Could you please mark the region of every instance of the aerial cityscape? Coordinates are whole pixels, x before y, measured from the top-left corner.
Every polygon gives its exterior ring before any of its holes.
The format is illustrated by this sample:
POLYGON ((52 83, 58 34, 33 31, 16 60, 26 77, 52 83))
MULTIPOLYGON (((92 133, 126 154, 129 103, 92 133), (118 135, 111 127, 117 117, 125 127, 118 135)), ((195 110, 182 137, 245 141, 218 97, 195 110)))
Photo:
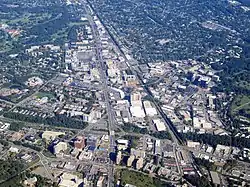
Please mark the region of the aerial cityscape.
POLYGON ((22 0, 0 0, 0 7, 0 187, 194 187, 239 187, 250 187, 250 0, 244 0, 22 0))

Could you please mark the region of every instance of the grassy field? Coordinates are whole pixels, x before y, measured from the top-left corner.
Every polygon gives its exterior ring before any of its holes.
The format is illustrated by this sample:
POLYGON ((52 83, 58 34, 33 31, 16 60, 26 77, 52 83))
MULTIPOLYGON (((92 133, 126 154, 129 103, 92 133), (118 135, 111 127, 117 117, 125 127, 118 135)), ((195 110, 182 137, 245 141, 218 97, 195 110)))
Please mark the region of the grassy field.
POLYGON ((249 90, 250 90, 250 83, 247 81, 239 81, 241 82, 236 82, 235 85, 236 86, 249 90))
POLYGON ((24 12, 24 13, 13 19, 9 19, 8 21, 7 19, 0 21, 3 23, 5 23, 11 26, 14 25, 16 25, 28 27, 34 25, 39 23, 37 22, 49 20, 51 18, 51 14, 45 13, 32 13, 24 12))
POLYGON ((139 187, 161 187, 166 186, 168 185, 164 185, 160 183, 162 182, 157 179, 152 177, 151 177, 148 175, 138 172, 130 170, 124 169, 120 169, 122 170, 118 170, 118 175, 120 175, 121 181, 121 185, 123 186, 127 184, 131 184, 136 186, 139 187))
POLYGON ((250 96, 244 95, 239 95, 238 97, 237 95, 233 102, 231 108, 232 112, 238 111, 238 110, 242 109, 246 109, 250 107, 250 96))
MULTIPOLYGON (((56 40, 61 40, 66 41, 68 34, 68 32, 66 28, 65 28, 61 30, 60 30, 56 33, 51 36, 53 42, 58 41, 56 40)), ((49 43, 49 41, 46 42, 49 43)))
POLYGON ((71 22, 67 25, 69 25, 69 27, 77 26, 81 26, 86 24, 87 23, 83 21, 79 22, 81 21, 77 22, 71 22))
POLYGON ((50 99, 54 97, 54 95, 49 93, 41 92, 40 92, 36 94, 36 97, 39 98, 48 97, 50 99))
POLYGON ((232 103, 231 108, 231 112, 230 110, 232 116, 239 114, 237 113, 241 110, 247 111, 245 112, 249 114, 250 108, 250 96, 246 95, 239 95, 237 96, 236 96, 232 103))

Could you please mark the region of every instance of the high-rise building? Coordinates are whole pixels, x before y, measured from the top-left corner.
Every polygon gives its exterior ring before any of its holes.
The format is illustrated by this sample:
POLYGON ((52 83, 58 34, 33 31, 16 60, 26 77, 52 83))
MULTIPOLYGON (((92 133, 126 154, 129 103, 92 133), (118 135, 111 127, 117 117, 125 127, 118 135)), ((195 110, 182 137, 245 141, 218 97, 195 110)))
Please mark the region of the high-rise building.
POLYGON ((118 151, 116 158, 116 164, 119 165, 121 161, 122 157, 122 155, 120 151, 118 151))
POLYGON ((127 167, 131 167, 133 162, 135 158, 135 157, 136 156, 132 155, 128 158, 127 163, 127 167))
POLYGON ((139 92, 135 92, 131 94, 131 105, 134 106, 142 106, 141 98, 141 94, 139 92))
POLYGON ((141 98, 142 97, 140 93, 141 92, 135 92, 131 94, 131 102, 130 100, 131 104, 130 111, 132 116, 135 117, 139 118, 143 118, 145 117, 145 113, 142 107, 142 103, 141 98))
POLYGON ((155 140, 154 149, 154 154, 157 155, 161 155, 162 153, 161 148, 161 144, 160 140, 155 140))
POLYGON ((85 138, 82 136, 77 136, 75 141, 74 142, 74 147, 78 149, 83 149, 85 146, 85 138))
POLYGON ((65 142, 60 142, 56 144, 56 146, 55 144, 53 148, 54 154, 59 154, 57 153, 64 152, 66 149, 67 151, 67 143, 65 142))
POLYGON ((104 181, 105 177, 104 176, 100 176, 97 182, 97 187, 103 187, 104 185, 104 181))
POLYGON ((136 162, 136 169, 139 170, 143 167, 143 158, 140 157, 136 162))
POLYGON ((132 86, 132 87, 136 86, 138 82, 135 75, 125 75, 124 77, 124 81, 126 86, 132 86))

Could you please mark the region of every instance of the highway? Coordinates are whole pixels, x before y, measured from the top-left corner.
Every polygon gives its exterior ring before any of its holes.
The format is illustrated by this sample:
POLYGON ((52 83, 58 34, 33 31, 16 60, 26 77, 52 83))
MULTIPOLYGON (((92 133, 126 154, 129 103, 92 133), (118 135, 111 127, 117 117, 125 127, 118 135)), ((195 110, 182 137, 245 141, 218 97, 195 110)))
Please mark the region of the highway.
MULTIPOLYGON (((138 73, 134 67, 130 64, 132 61, 132 64, 138 64, 138 62, 134 59, 133 58, 129 61, 124 53, 118 45, 117 42, 115 42, 113 37, 111 35, 110 37, 114 45, 116 48, 124 58, 127 66, 137 78, 140 84, 143 88, 146 93, 151 97, 151 99, 153 102, 159 113, 167 124, 167 128, 171 136, 174 143, 175 152, 176 158, 177 167, 178 171, 182 174, 183 173, 179 164, 178 153, 181 149, 180 145, 182 144, 182 140, 181 139, 178 135, 172 123, 167 117, 162 109, 159 105, 160 104, 156 103, 152 94, 149 90, 146 84, 144 84, 138 73)), ((185 150, 182 151, 187 152, 187 156, 190 158, 187 160, 191 160, 193 164, 193 161, 192 154, 189 152, 185 150)), ((110 34, 108 31, 107 32, 110 34)))
MULTIPOLYGON (((102 56, 102 46, 101 41, 97 27, 92 17, 91 13, 86 5, 86 3, 83 3, 85 9, 87 14, 87 17, 89 21, 92 31, 93 37, 95 41, 96 49, 96 54, 97 60, 99 64, 100 75, 103 85, 103 93, 106 106, 106 110, 108 115, 108 121, 109 139, 110 143, 109 148, 109 152, 114 154, 115 150, 114 129, 116 121, 113 112, 112 107, 110 103, 109 92, 108 82, 108 78, 106 74, 106 69, 105 62, 102 56)), ((114 186, 114 168, 113 161, 110 159, 108 167, 108 186, 110 187, 114 186)))
MULTIPOLYGON (((182 148, 183 143, 181 139, 177 133, 175 127, 159 105, 154 99, 153 95, 152 94, 148 88, 146 84, 144 84, 140 76, 137 71, 130 63, 134 64, 138 64, 138 62, 134 59, 133 58, 129 61, 124 53, 118 45, 117 43, 107 30, 104 25, 103 25, 106 30, 109 34, 113 44, 119 52, 124 58, 127 66, 137 78, 140 84, 144 90, 151 98, 157 110, 164 120, 169 133, 170 133, 173 142, 177 168, 180 174, 183 174, 183 172, 180 165, 179 164, 180 162, 178 156, 180 152, 184 153, 189 158, 185 161, 194 164, 193 159, 192 153, 189 151, 182 148)), ((91 15, 88 11, 85 4, 85 7, 88 13, 89 21, 90 21, 96 43, 96 47, 97 51, 98 59, 100 62, 101 68, 101 79, 103 80, 104 94, 107 109, 109 125, 110 139, 110 152, 112 152, 114 148, 114 141, 112 131, 112 127, 114 127, 115 123, 114 115, 112 115, 112 109, 110 104, 109 101, 108 91, 106 71, 105 65, 103 59, 102 60, 101 49, 102 49, 100 41, 100 37, 95 24, 91 15)), ((112 179, 110 179, 109 184, 111 184, 112 179)), ((112 172, 110 172, 109 175, 110 177, 112 172)), ((91 6, 89 2, 87 3, 91 6)))

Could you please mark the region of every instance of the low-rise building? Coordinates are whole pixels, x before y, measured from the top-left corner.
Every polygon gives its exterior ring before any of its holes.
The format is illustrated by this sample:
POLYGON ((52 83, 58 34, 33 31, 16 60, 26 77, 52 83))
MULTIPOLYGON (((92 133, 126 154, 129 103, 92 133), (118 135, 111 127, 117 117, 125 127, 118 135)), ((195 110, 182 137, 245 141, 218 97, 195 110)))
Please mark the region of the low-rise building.
POLYGON ((218 144, 216 147, 214 154, 222 155, 227 156, 229 155, 231 151, 231 147, 218 144))
POLYGON ((19 149, 15 147, 10 147, 9 150, 9 152, 14 153, 19 153, 19 149))
POLYGON ((43 80, 41 78, 37 77, 32 77, 28 79, 25 84, 30 87, 32 87, 39 86, 43 84, 43 80))
POLYGON ((131 184, 127 184, 123 187, 136 187, 136 186, 131 184))

